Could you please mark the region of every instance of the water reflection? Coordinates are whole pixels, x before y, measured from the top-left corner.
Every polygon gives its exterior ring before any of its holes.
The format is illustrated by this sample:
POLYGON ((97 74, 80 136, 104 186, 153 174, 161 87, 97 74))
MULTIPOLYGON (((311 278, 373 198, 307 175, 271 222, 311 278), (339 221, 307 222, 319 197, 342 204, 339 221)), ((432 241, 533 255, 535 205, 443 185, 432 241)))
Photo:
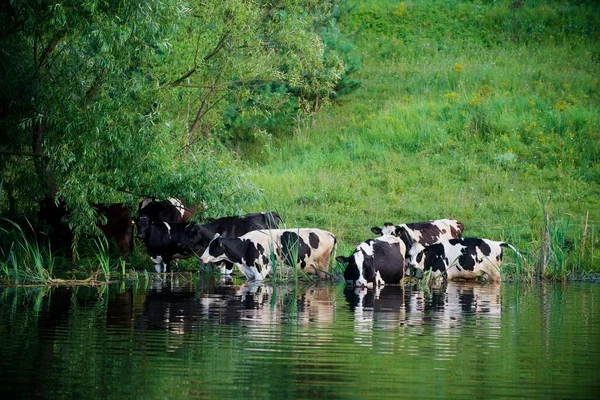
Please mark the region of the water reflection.
MULTIPOLYGON (((142 311, 135 315, 134 328, 141 330, 164 330, 177 334, 183 334, 196 328, 200 321, 221 324, 241 323, 245 326, 252 326, 273 329, 281 323, 292 322, 304 326, 323 326, 333 321, 335 312, 335 300, 332 294, 334 288, 326 285, 302 287, 297 288, 287 285, 273 285, 260 282, 248 282, 241 285, 234 285, 232 281, 218 280, 210 276, 205 278, 199 283, 177 277, 155 280, 146 294, 142 311)), ((114 309, 120 309, 125 321, 130 320, 129 315, 131 308, 127 303, 130 296, 125 293, 111 300, 116 303, 114 309)), ((119 316, 110 312, 113 307, 109 307, 109 318, 113 320, 119 316)))
MULTIPOLYGON (((210 276, 199 283, 177 278, 154 281, 145 295, 143 307, 136 312, 132 295, 128 291, 112 297, 107 310, 107 320, 111 323, 118 324, 133 320, 135 330, 161 330, 176 334, 184 334, 192 331, 204 323, 224 325, 239 324, 258 333, 279 331, 281 324, 292 323, 299 326, 324 329, 333 323, 341 309, 349 309, 356 335, 354 341, 362 345, 371 345, 373 329, 397 329, 401 333, 409 329, 412 335, 459 335, 448 331, 478 325, 487 338, 497 337, 501 322, 502 308, 501 285, 451 282, 441 288, 425 289, 408 286, 390 286, 374 289, 348 287, 342 290, 324 284, 297 288, 287 285, 275 285, 256 282, 234 285, 232 281, 219 281, 210 276)), ((319 339, 327 340, 327 334, 319 339)))
POLYGON ((420 289, 416 287, 388 286, 371 290, 364 288, 346 288, 344 292, 347 301, 354 315, 355 342, 361 345, 371 345, 374 329, 397 329, 404 335, 408 328, 411 335, 434 335, 459 336, 458 332, 448 331, 452 329, 458 330, 476 324, 486 326, 482 330, 487 337, 498 337, 501 321, 502 306, 501 297, 501 285, 497 284, 482 285, 474 283, 450 282, 446 285, 432 289, 420 289))
POLYGON ((437 289, 391 286, 373 290, 357 290, 337 285, 299 286, 259 284, 238 284, 209 277, 175 276, 164 279, 98 288, 74 288, 0 289, 0 337, 3 342, 3 356, 0 360, 0 394, 1 398, 30 397, 105 397, 110 392, 116 397, 151 398, 202 393, 202 397, 329 397, 366 398, 384 393, 403 393, 407 397, 487 397, 590 398, 599 391, 597 367, 600 356, 600 285, 484 285, 454 282, 437 289))

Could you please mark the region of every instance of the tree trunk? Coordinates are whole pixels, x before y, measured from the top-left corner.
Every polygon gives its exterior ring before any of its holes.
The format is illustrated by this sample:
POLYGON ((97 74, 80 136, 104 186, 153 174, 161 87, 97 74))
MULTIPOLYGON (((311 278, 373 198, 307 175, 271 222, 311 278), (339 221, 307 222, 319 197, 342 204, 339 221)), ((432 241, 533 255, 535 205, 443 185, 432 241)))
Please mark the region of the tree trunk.
POLYGON ((42 138, 44 130, 43 123, 44 122, 40 121, 34 124, 33 130, 32 151, 34 154, 42 154, 42 156, 38 157, 34 157, 34 162, 36 173, 47 189, 47 193, 51 198, 55 198, 58 192, 58 185, 55 179, 48 169, 48 165, 47 158, 43 156, 42 147, 42 138))

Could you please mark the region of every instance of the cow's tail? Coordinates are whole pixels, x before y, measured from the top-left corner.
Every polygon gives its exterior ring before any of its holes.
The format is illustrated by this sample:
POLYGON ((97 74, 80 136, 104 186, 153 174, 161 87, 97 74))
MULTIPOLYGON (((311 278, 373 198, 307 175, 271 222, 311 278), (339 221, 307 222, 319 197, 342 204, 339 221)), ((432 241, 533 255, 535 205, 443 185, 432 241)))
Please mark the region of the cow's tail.
POLYGON ((500 242, 500 246, 508 248, 515 252, 518 256, 522 257, 522 254, 512 245, 506 242, 500 242))

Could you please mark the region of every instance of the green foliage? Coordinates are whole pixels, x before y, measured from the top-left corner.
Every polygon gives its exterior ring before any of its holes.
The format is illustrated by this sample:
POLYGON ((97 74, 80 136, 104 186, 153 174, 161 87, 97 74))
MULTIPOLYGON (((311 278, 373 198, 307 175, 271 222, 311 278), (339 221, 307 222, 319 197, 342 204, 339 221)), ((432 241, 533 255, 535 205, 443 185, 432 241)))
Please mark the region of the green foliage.
POLYGON ((126 202, 134 205, 141 196, 178 197, 201 206, 201 215, 215 216, 239 212, 244 203, 256 197, 256 189, 246 183, 241 172, 244 168, 219 141, 235 143, 249 133, 248 124, 280 127, 293 121, 292 113, 313 110, 328 99, 344 71, 343 63, 334 50, 328 52, 317 30, 329 24, 335 2, 285 0, 276 2, 235 0, 185 1, 87 1, 82 4, 66 0, 55 2, 12 2, 2 8, 0 39, 0 137, 1 177, 4 187, 0 211, 33 210, 37 199, 47 194, 64 199, 77 240, 84 233, 97 233, 91 202, 126 202), (254 90, 254 83, 276 84, 273 94, 254 90), (275 116, 272 120, 246 118, 254 113, 275 116), (288 92, 280 93, 277 84, 296 90, 293 100, 288 92), (239 117, 231 119, 231 110, 238 108, 239 117))
POLYGON ((328 229, 339 238, 339 254, 349 254, 354 245, 370 237, 369 228, 384 222, 406 222, 453 217, 465 223, 466 235, 508 241, 524 253, 524 259, 508 254, 503 274, 512 278, 516 268, 525 279, 531 278, 540 244, 540 231, 544 225, 539 206, 539 195, 552 193, 553 213, 569 226, 557 246, 565 252, 566 269, 571 272, 598 271, 598 240, 596 233, 600 222, 598 180, 600 173, 600 115, 598 47, 598 5, 594 2, 575 3, 528 1, 514 14, 532 26, 531 34, 524 27, 517 38, 511 39, 513 13, 508 2, 450 2, 436 0, 417 2, 349 2, 352 11, 339 21, 347 35, 354 35, 357 53, 363 61, 356 77, 363 86, 318 116, 314 124, 288 140, 275 142, 263 150, 271 155, 267 163, 255 167, 249 176, 276 208, 286 210, 288 225, 328 229), (582 242, 583 230, 582 218, 590 211, 586 242, 582 242), (542 20, 533 20, 537 11, 546 13, 542 20), (487 19, 495 14, 502 22, 487 19))

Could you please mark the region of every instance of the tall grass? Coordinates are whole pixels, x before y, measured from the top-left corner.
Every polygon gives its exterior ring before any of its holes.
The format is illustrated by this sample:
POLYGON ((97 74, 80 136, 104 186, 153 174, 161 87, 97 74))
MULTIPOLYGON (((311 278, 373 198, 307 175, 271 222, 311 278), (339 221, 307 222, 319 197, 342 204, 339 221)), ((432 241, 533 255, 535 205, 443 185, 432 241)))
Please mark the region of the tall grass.
POLYGON ((0 228, 0 232, 4 233, 0 249, 0 269, 1 275, 0 280, 5 283, 15 283, 19 284, 38 283, 47 283, 52 280, 54 264, 54 257, 50 249, 49 243, 45 244, 40 244, 31 223, 27 220, 26 223, 29 229, 30 233, 26 233, 17 223, 7 219, 0 219, 9 225, 9 229, 4 228, 0 228))
MULTIPOLYGON (((95 256, 98 263, 99 269, 102 273, 106 281, 109 281, 111 273, 110 270, 110 256, 108 242, 104 235, 94 239, 94 243, 96 247, 96 251, 95 256)), ((122 270, 124 276, 124 266, 122 270)))

